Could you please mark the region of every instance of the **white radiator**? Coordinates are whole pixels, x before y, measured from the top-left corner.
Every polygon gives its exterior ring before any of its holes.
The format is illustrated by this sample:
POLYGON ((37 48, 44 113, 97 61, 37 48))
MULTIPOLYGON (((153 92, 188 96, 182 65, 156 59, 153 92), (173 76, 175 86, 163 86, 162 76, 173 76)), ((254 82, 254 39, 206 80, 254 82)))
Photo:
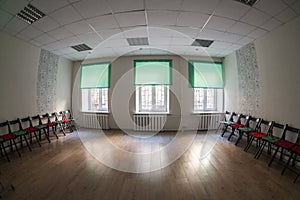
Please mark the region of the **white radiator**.
POLYGON ((223 113, 210 113, 206 114, 199 114, 199 125, 198 130, 215 130, 217 129, 219 125, 219 121, 222 120, 222 119, 224 115, 223 113))
POLYGON ((166 115, 159 114, 161 115, 155 114, 134 114, 134 131, 158 131, 163 130, 164 125, 166 121, 166 115))
POLYGON ((83 113, 83 127, 88 128, 100 129, 107 130, 109 129, 108 122, 108 114, 98 113, 83 113))

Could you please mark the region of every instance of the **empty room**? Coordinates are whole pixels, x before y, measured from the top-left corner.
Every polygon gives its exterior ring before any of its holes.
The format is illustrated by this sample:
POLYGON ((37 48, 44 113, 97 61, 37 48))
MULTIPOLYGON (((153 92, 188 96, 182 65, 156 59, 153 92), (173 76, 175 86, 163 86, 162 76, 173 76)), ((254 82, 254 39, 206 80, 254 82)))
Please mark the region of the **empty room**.
POLYGON ((300 88, 300 66, 297 60, 300 55, 300 0, 0 0, 0 83, 3 87, 0 94, 0 199, 73 199, 142 199, 298 199, 300 180, 300 88))

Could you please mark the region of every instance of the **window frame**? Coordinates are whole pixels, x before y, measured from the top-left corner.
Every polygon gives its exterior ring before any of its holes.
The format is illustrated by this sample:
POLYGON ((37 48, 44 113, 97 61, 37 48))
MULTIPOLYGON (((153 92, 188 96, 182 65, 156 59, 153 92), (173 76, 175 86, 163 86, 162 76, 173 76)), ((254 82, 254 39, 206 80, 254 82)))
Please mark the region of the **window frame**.
POLYGON ((193 97, 194 95, 193 102, 194 102, 193 106, 193 110, 195 113, 208 112, 217 112, 218 110, 218 92, 217 90, 219 89, 213 88, 194 88, 194 93, 193 97), (202 89, 204 90, 204 94, 203 109, 196 109, 196 98, 197 96, 195 94, 195 90, 200 90, 198 89, 202 89), (214 96, 214 100, 213 105, 214 105, 212 109, 207 108, 208 100, 207 101, 208 97, 208 95, 207 94, 209 89, 213 90, 214 96))

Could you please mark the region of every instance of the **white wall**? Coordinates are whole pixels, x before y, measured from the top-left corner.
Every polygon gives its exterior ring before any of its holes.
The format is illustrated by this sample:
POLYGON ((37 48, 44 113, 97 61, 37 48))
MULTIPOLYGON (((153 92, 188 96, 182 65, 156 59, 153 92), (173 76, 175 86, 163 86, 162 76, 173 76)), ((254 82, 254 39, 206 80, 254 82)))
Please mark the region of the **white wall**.
MULTIPOLYGON (((274 120, 282 123, 286 123, 300 128, 300 123, 298 115, 300 112, 300 80, 299 76, 300 72, 300 66, 298 61, 300 54, 300 16, 294 20, 277 29, 254 42, 255 45, 259 70, 260 86, 260 117, 270 120, 274 120)), ((238 76, 236 68, 236 63, 235 52, 225 58, 224 62, 225 76, 225 109, 236 111, 239 111, 238 94, 238 88, 235 86, 238 85, 238 76)))
MULTIPOLYGON (((175 70, 172 75, 173 81, 173 85, 170 86, 170 113, 164 128, 167 130, 176 130, 178 129, 181 116, 188 118, 192 116, 193 110, 193 92, 192 88, 189 88, 188 79, 188 65, 187 60, 211 60, 211 58, 199 57, 190 57, 184 58, 174 55, 168 56, 124 56, 113 60, 111 67, 111 86, 109 90, 109 113, 110 111, 109 124, 110 128, 117 129, 121 127, 123 129, 133 129, 132 116, 135 112, 135 89, 133 79, 134 81, 134 60, 139 59, 172 59, 172 68, 175 70), (124 77, 126 80, 116 87, 116 84, 123 80, 124 77), (125 74, 129 75, 126 78, 125 74), (113 110, 116 113, 112 113, 113 110), (119 124, 116 123, 117 120, 119 124)), ((81 62, 75 62, 73 68, 73 82, 72 107, 75 117, 79 119, 79 122, 83 122, 82 116, 80 111, 81 109, 81 101, 79 85, 80 81, 80 68, 81 62)), ((101 59, 85 60, 83 63, 107 62, 112 60, 108 59, 101 59)), ((186 120, 186 123, 191 123, 191 120, 186 120)), ((217 61, 221 61, 221 59, 214 59, 217 61)))
MULTIPOLYGON (((11 120, 20 117, 37 114, 37 103, 36 99, 37 95, 37 87, 38 67, 41 49, 1 32, 0 33, 0 83, 1 87, 0 100, 0 121, 11 120)), ((56 94, 57 98, 56 103, 56 108, 61 109, 65 109, 70 108, 71 96, 71 78, 72 62, 60 57, 58 66, 57 87, 56 94)))

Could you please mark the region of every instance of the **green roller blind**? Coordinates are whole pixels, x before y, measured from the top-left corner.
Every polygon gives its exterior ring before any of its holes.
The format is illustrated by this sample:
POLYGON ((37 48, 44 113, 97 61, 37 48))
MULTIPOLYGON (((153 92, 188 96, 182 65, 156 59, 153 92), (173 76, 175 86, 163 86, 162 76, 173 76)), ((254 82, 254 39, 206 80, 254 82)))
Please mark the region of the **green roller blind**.
POLYGON ((88 64, 82 65, 81 72, 81 89, 94 88, 109 88, 110 86, 110 63, 97 63, 95 64, 88 64))
POLYGON ((215 62, 195 61, 189 61, 189 79, 190 85, 194 88, 223 88, 222 69, 222 63, 220 62, 215 62))
POLYGON ((171 85, 172 83, 172 61, 170 60, 134 60, 135 85, 171 85))

